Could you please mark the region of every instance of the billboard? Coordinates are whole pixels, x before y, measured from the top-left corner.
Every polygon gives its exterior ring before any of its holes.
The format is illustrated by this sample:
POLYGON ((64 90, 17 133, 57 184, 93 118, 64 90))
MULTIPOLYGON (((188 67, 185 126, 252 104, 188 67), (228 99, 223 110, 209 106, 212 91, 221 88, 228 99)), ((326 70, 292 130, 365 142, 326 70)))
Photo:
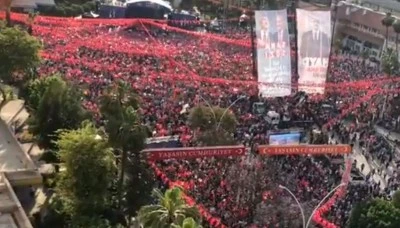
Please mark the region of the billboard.
POLYGON ((142 152, 147 154, 149 160, 156 161, 154 160, 177 159, 188 159, 204 157, 220 157, 237 156, 241 156, 245 155, 246 150, 244 146, 218 146, 216 147, 199 147, 177 148, 150 149, 143 150, 142 152))
POLYGON ((265 97, 280 97, 290 95, 291 91, 291 67, 290 42, 288 30, 287 15, 286 10, 278 10, 276 11, 256 11, 255 14, 256 26, 257 48, 258 79, 259 85, 259 93, 265 97))
POLYGON ((258 151, 260 155, 296 155, 294 154, 301 155, 308 154, 312 155, 331 154, 347 154, 351 153, 352 149, 350 145, 310 145, 305 145, 262 145, 258 147, 258 151))
POLYGON ((296 145, 300 143, 301 134, 299 131, 298 133, 280 134, 270 135, 269 138, 269 145, 296 145))
POLYGON ((298 84, 298 90, 301 91, 312 94, 318 93, 319 94, 323 94, 325 85, 329 61, 331 41, 331 15, 330 11, 309 11, 301 9, 297 9, 298 51, 298 71, 299 75, 298 84))

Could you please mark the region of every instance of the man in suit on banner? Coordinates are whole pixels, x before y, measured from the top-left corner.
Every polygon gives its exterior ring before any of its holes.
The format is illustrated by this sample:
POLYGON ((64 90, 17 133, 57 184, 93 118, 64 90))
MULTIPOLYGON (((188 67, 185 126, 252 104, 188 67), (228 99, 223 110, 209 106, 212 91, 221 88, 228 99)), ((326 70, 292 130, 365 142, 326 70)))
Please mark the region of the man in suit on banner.
POLYGON ((259 48, 271 49, 271 45, 276 42, 275 41, 273 38, 272 32, 271 34, 270 31, 270 22, 268 17, 267 16, 263 16, 261 19, 260 24, 260 29, 257 33, 257 40, 258 48, 259 48))
POLYGON ((300 48, 300 57, 305 58, 305 57, 324 58, 329 58, 330 41, 327 34, 322 31, 321 32, 320 22, 318 19, 314 18, 312 20, 312 29, 309 31, 305 32, 302 36, 302 38, 300 48))
POLYGON ((286 19, 281 14, 277 14, 276 21, 276 26, 277 32, 273 34, 273 39, 277 44, 276 46, 280 48, 284 48, 288 46, 289 38, 286 26, 285 25, 285 21, 286 19))

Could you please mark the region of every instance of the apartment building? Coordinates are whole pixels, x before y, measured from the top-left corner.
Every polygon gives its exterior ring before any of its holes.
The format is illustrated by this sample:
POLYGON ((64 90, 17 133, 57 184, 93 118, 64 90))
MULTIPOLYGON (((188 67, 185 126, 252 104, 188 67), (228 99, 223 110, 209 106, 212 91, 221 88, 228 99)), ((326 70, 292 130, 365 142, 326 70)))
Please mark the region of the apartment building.
POLYGON ((385 13, 390 12, 394 15, 400 16, 400 3, 396 0, 360 0, 359 3, 361 6, 372 9, 372 10, 377 11, 383 12, 385 13))
MULTIPOLYGON (((336 24, 335 39, 342 39, 342 45, 359 54, 360 53, 368 50, 371 56, 379 59, 387 42, 388 47, 395 49, 396 34, 391 26, 389 29, 389 38, 386 40, 386 27, 382 25, 382 19, 386 16, 386 12, 381 6, 378 11, 374 8, 369 8, 370 5, 365 2, 372 1, 374 0, 367 0, 361 4, 356 4, 343 1, 339 2, 337 8, 337 12, 333 11, 333 20, 336 20, 336 24)), ((398 18, 394 15, 396 19, 400 19, 400 15, 398 18)), ((383 0, 375 0, 378 1, 385 1, 383 0)), ((398 3, 399 7, 400 3, 398 3)))

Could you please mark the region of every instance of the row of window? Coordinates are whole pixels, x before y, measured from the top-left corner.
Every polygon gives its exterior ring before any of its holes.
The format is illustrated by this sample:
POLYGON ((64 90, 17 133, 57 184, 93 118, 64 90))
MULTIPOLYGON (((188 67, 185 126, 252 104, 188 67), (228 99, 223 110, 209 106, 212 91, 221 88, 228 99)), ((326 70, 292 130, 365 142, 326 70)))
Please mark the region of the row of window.
MULTIPOLYGON (((365 25, 362 25, 358 23, 349 22, 348 20, 342 20, 342 19, 338 21, 344 23, 345 23, 349 25, 351 27, 363 32, 368 32, 368 33, 381 38, 385 38, 383 34, 379 33, 377 29, 369 27, 365 25)), ((395 43, 396 41, 396 36, 390 36, 388 39, 389 42, 391 42, 395 43)))

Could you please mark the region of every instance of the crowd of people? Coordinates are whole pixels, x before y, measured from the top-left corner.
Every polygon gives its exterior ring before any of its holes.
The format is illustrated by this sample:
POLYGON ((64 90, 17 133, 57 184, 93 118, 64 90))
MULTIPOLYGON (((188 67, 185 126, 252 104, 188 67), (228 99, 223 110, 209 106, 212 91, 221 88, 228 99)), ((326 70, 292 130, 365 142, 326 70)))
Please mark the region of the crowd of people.
POLYGON ((357 202, 371 196, 371 193, 388 195, 399 186, 399 176, 386 171, 396 161, 393 148, 374 129, 375 123, 380 119, 379 114, 384 107, 382 100, 386 83, 385 77, 376 66, 365 65, 365 61, 349 56, 336 56, 332 58, 325 95, 313 96, 296 91, 290 96, 279 98, 263 98, 259 96, 256 82, 252 70, 252 53, 247 42, 243 42, 247 35, 240 39, 243 30, 238 33, 230 32, 227 36, 210 34, 204 35, 175 29, 165 24, 145 21, 134 21, 120 25, 112 25, 105 23, 89 23, 61 20, 51 23, 47 20, 38 20, 33 27, 33 34, 39 38, 45 46, 42 55, 44 60, 38 71, 42 76, 60 73, 73 83, 82 87, 85 92, 85 107, 98 114, 97 100, 105 87, 120 79, 128 82, 140 96, 140 110, 142 121, 152 132, 152 137, 178 135, 183 145, 197 145, 192 132, 187 125, 188 113, 183 111, 185 106, 192 107, 205 102, 222 107, 227 107, 241 97, 231 108, 239 123, 234 135, 236 142, 251 147, 246 156, 235 158, 200 158, 192 160, 170 160, 159 162, 154 166, 172 182, 183 187, 188 195, 192 196, 196 203, 205 207, 213 217, 220 218, 220 223, 228 227, 301 227, 302 223, 296 203, 282 186, 290 190, 298 198, 308 215, 322 198, 332 189, 343 181, 345 159, 341 156, 289 156, 263 157, 257 154, 257 145, 268 144, 268 131, 280 127, 265 121, 266 111, 274 111, 289 120, 284 128, 303 127, 302 142, 315 144, 344 143, 359 147, 364 155, 371 161, 378 160, 382 168, 371 172, 386 174, 384 188, 367 176, 362 183, 349 183, 341 190, 348 193, 332 202, 331 210, 326 214, 319 212, 318 216, 325 217, 326 221, 320 218, 313 220, 320 226, 327 227, 328 221, 342 228, 347 220, 352 206, 357 202), (260 114, 253 109, 255 103, 262 103, 265 109, 260 114))

